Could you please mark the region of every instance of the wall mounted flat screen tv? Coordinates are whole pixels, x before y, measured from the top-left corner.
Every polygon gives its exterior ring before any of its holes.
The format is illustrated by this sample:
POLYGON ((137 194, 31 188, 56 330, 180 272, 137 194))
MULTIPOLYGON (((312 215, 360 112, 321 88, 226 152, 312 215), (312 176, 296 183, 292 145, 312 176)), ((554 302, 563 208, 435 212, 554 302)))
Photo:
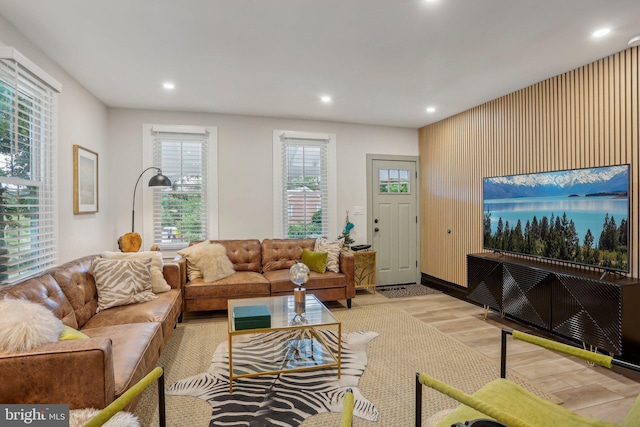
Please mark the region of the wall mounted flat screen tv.
POLYGON ((483 228, 485 249, 518 254, 621 272, 629 272, 628 236, 629 232, 629 165, 610 166, 485 178, 483 184, 484 221, 483 228))

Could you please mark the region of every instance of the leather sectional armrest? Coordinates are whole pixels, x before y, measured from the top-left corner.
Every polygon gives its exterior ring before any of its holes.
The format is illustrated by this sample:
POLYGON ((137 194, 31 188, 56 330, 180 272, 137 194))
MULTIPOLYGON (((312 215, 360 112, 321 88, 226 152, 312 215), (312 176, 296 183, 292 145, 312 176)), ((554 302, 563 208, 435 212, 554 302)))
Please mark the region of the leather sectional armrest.
POLYGON ((7 404, 69 404, 71 409, 92 407, 102 409, 115 399, 114 371, 111 340, 104 336, 82 340, 62 341, 43 345, 32 350, 18 353, 0 352, 0 402, 7 404))
POLYGON ((340 266, 340 270, 346 277, 346 282, 347 298, 354 298, 356 293, 355 288, 355 258, 352 252, 341 251, 339 261, 340 266))
POLYGON ((184 259, 181 260, 167 263, 164 263, 163 268, 163 274, 165 279, 172 289, 181 289, 183 284, 186 280, 186 264, 184 259), (182 264, 184 265, 184 273, 183 271, 182 264))

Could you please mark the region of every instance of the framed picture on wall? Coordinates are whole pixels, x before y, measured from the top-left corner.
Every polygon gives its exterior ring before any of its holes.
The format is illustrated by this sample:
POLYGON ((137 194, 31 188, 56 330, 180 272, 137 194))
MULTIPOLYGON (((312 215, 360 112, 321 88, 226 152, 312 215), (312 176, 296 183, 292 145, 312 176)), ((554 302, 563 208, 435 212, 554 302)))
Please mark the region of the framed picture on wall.
POLYGON ((77 145, 73 145, 73 172, 74 214, 82 214, 98 212, 98 154, 92 151, 77 145))

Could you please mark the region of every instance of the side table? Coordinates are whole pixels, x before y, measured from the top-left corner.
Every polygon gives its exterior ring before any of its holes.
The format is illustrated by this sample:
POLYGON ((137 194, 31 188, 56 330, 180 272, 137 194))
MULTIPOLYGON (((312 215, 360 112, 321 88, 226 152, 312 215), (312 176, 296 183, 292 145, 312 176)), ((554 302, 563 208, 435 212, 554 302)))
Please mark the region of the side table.
POLYGON ((373 293, 376 293, 376 251, 358 251, 356 252, 352 252, 354 256, 355 272, 355 289, 364 289, 373 288, 373 293))

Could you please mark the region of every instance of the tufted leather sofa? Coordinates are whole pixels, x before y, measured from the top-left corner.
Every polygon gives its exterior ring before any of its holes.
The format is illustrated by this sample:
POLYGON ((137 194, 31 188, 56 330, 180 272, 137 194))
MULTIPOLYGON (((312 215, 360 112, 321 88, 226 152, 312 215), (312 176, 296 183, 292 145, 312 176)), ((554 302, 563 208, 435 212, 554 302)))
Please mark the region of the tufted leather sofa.
MULTIPOLYGON (((259 297, 292 294, 295 286, 289 279, 289 269, 296 261, 301 259, 303 249, 314 250, 315 238, 307 239, 266 239, 261 242, 256 239, 234 240, 211 240, 211 242, 222 244, 226 248, 228 257, 235 267, 236 273, 226 278, 207 283, 201 278, 191 281, 183 280, 183 312, 211 310, 226 310, 228 299, 259 297)), ((315 295, 322 301, 346 300, 349 308, 351 307, 351 298, 355 297, 354 258, 352 253, 341 251, 340 256, 340 273, 328 272, 321 274, 312 271, 309 281, 305 285, 306 290, 315 295)))
MULTIPOLYGON (((97 291, 93 277, 89 272, 92 260, 98 255, 84 257, 56 267, 41 275, 1 290, 0 299, 7 297, 27 300, 47 306, 66 325, 80 330, 91 338, 87 340, 63 341, 46 344, 31 350, 17 353, 0 352, 0 404, 51 404, 56 403, 69 404, 71 409, 82 408, 103 408, 135 384, 153 369, 181 314, 182 299, 181 284, 183 273, 178 263, 165 264, 163 273, 172 290, 158 295, 157 300, 106 309, 96 314, 97 302, 97 291)), ((133 409, 137 403, 136 399, 128 408, 133 409)))

